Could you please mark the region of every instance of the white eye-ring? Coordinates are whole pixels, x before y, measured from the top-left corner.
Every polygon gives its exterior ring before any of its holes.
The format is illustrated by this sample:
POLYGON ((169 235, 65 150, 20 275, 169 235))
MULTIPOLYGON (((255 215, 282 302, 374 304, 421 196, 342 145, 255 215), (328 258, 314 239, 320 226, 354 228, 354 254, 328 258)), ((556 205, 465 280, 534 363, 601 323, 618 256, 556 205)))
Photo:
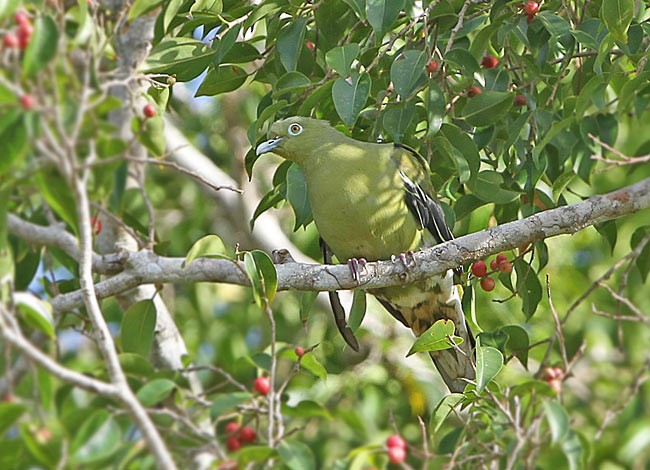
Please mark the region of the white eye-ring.
POLYGON ((289 135, 293 136, 297 136, 298 135, 303 131, 303 127, 299 124, 298 123, 294 123, 289 126, 288 131, 289 135))

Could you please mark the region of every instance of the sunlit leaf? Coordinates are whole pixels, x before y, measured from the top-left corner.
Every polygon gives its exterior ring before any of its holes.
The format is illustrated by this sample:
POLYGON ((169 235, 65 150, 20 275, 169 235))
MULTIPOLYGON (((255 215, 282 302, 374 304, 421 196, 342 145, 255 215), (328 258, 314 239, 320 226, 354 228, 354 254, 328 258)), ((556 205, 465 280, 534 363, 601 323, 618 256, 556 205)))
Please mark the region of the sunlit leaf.
POLYGON ((435 322, 432 326, 419 336, 407 354, 407 356, 418 352, 427 351, 438 351, 452 348, 454 342, 457 346, 463 342, 462 338, 454 335, 455 329, 454 321, 441 319, 435 322))
POLYGON ((144 300, 130 306, 124 314, 121 325, 121 331, 120 335, 122 348, 124 352, 140 354, 145 357, 149 355, 153 342, 157 315, 154 303, 150 300, 144 300))

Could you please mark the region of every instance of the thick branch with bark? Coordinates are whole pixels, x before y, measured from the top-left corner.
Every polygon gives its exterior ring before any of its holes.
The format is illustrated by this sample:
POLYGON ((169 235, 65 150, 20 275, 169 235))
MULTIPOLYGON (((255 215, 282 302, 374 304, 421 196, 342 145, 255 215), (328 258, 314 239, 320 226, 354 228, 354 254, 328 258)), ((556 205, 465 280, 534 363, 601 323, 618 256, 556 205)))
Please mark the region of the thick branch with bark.
MULTIPOLYGON (((607 194, 594 196, 578 203, 541 212, 532 216, 461 237, 451 241, 414 253, 415 264, 407 269, 400 263, 385 261, 369 263, 360 286, 352 277, 346 265, 325 265, 298 263, 288 263, 277 266, 279 289, 288 290, 322 291, 359 288, 370 289, 403 284, 444 272, 459 265, 497 253, 563 234, 572 234, 586 227, 624 216, 650 207, 650 177, 637 183, 607 194)), ((195 260, 186 267, 182 266, 184 259, 162 257, 147 251, 129 253, 122 272, 96 284, 96 294, 100 299, 113 296, 144 283, 218 282, 248 285, 248 279, 243 268, 239 263, 227 260, 202 258, 195 260)), ((55 311, 62 312, 76 308, 84 303, 80 291, 55 296, 51 301, 55 311)), ((11 217, 9 231, 22 234, 23 239, 30 240, 30 223, 11 217)))

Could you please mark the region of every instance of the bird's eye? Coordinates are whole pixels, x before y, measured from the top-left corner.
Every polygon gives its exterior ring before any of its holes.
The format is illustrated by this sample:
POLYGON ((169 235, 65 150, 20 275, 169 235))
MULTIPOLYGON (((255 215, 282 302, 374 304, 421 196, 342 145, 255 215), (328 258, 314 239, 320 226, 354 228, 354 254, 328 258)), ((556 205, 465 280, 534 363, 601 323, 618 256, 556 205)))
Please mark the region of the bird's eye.
POLYGON ((300 124, 294 123, 289 126, 289 127, 288 131, 291 136, 296 136, 300 134, 303 130, 303 128, 300 124))

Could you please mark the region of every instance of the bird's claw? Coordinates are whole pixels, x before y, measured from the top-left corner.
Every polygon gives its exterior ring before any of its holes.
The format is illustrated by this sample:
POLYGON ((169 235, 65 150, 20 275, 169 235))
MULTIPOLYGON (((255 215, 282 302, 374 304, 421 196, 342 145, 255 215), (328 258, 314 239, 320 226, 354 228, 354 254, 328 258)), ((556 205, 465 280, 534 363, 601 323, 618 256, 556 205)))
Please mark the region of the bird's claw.
POLYGON ((415 254, 411 249, 405 253, 401 253, 397 256, 391 254, 391 262, 396 263, 398 259, 407 270, 412 266, 416 265, 414 254, 415 254))
POLYGON ((367 261, 363 258, 350 258, 347 263, 351 273, 353 280, 358 284, 360 284, 361 280, 362 271, 366 270, 367 261))

